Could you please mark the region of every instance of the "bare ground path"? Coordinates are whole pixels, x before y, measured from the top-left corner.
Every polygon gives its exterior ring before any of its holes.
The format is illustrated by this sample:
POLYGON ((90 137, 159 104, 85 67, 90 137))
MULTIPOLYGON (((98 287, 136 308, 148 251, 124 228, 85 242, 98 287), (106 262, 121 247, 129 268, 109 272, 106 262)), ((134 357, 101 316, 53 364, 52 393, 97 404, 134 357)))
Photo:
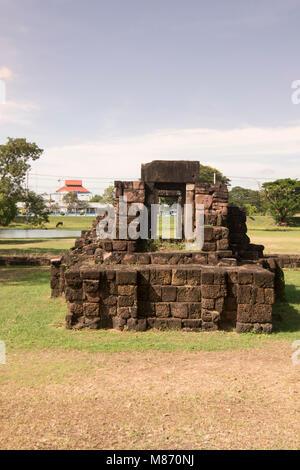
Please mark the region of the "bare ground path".
POLYGON ((190 449, 295 449, 300 447, 300 366, 293 365, 291 359, 292 350, 289 341, 277 341, 266 347, 241 351, 191 352, 98 353, 50 351, 16 352, 8 354, 8 364, 0 366, 0 448, 53 449, 190 449))

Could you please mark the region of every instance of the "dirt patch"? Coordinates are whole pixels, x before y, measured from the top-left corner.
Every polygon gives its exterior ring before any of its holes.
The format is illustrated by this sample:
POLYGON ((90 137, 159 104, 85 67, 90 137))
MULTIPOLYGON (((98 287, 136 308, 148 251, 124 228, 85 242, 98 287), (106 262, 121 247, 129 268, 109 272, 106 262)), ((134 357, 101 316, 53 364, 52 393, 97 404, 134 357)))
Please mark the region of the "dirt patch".
POLYGON ((0 367, 0 420, 1 424, 0 447, 4 449, 75 449, 286 449, 299 449, 300 422, 299 415, 300 389, 299 385, 300 367, 292 364, 291 359, 292 348, 287 342, 278 342, 263 349, 252 349, 247 351, 201 352, 194 353, 180 352, 113 353, 57 352, 50 351, 8 354, 8 364, 0 367))

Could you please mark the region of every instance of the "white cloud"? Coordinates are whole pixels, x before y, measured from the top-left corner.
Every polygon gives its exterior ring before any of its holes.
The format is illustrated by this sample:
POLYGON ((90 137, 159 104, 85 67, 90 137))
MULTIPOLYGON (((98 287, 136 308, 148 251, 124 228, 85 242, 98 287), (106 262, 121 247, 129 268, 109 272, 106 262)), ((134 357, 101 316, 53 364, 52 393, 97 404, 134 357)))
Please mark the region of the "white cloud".
POLYGON ((33 103, 27 102, 7 101, 3 104, 0 104, 0 124, 7 124, 26 125, 24 126, 30 125, 35 114, 38 111, 39 107, 33 103))
POLYGON ((8 80, 12 78, 14 74, 13 74, 12 70, 7 67, 3 66, 1 67, 0 68, 0 79, 8 80))
MULTIPOLYGON (((175 159, 198 160, 203 163, 217 167, 227 175, 263 178, 295 177, 300 175, 300 125, 291 127, 267 128, 241 128, 225 130, 198 128, 199 129, 163 130, 140 136, 115 140, 106 140, 48 148, 40 161, 36 163, 35 172, 55 175, 76 176, 92 176, 100 178, 120 179, 125 178, 138 178, 140 174, 140 166, 142 162, 146 162, 156 159, 175 159)), ((255 181, 247 185, 256 185, 255 181)), ((233 184, 239 184, 236 179, 233 184)))

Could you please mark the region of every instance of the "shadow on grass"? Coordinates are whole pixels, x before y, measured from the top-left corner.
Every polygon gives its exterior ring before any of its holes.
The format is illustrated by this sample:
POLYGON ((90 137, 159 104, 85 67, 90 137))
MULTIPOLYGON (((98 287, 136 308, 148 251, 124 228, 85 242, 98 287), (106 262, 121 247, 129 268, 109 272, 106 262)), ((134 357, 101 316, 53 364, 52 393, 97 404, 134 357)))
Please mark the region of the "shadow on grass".
POLYGON ((20 256, 41 255, 41 256, 48 255, 60 255, 65 254, 63 253, 67 251, 70 249, 64 248, 55 249, 53 248, 29 248, 25 250, 19 249, 9 249, 1 250, 0 248, 0 255, 9 255, 20 256))
POLYGON ((265 228, 253 227, 249 227, 249 231, 268 232, 287 232, 298 233, 297 230, 294 229, 299 227, 297 226, 291 225, 287 227, 277 227, 265 228))
POLYGON ((294 217, 290 219, 289 225, 292 227, 299 227, 300 229, 300 217, 294 217))
POLYGON ((273 312, 274 318, 274 332, 291 332, 300 331, 300 312, 292 305, 300 305, 300 290, 295 286, 289 283, 286 287, 286 292, 287 302, 277 302, 274 306, 273 312))
POLYGON ((23 245, 35 243, 42 243, 46 240, 44 239, 5 239, 1 239, 0 242, 0 248, 1 250, 1 245, 23 245))
POLYGON ((28 286, 38 285, 43 284, 50 284, 50 267, 24 267, 20 268, 14 267, 1 267, 0 272, 0 283, 4 286, 18 285, 20 284, 28 286))

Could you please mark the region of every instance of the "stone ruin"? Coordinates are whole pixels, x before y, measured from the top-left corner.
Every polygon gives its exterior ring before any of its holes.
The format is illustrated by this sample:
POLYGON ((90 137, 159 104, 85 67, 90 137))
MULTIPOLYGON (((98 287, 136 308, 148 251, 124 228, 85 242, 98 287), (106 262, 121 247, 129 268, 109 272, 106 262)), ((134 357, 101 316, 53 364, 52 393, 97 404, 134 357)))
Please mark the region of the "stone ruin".
MULTIPOLYGON (((200 164, 195 161, 154 161, 142 165, 140 181, 115 181, 115 239, 100 239, 97 234, 97 227, 103 216, 96 217, 91 230, 82 232, 81 237, 75 241, 75 246, 64 256, 51 260, 51 286, 52 298, 64 295, 68 306, 66 321, 67 328, 110 328, 141 331, 151 328, 171 328, 191 330, 216 330, 234 326, 237 332, 259 332, 270 333, 272 329, 272 306, 276 298, 281 299, 284 295, 283 273, 275 258, 263 255, 264 246, 251 244, 247 232, 245 210, 228 205, 228 190, 225 184, 199 183, 200 164), (149 251, 149 246, 145 240, 133 240, 125 236, 120 240, 120 234, 137 216, 127 215, 133 205, 142 203, 147 207, 159 203, 161 197, 174 197, 184 211, 184 204, 192 204, 194 219, 198 204, 204 204, 204 243, 201 250, 149 251), (120 197, 127 199, 127 214, 118 212, 120 197)), ((156 236, 149 214, 148 233, 150 238, 156 236)))

